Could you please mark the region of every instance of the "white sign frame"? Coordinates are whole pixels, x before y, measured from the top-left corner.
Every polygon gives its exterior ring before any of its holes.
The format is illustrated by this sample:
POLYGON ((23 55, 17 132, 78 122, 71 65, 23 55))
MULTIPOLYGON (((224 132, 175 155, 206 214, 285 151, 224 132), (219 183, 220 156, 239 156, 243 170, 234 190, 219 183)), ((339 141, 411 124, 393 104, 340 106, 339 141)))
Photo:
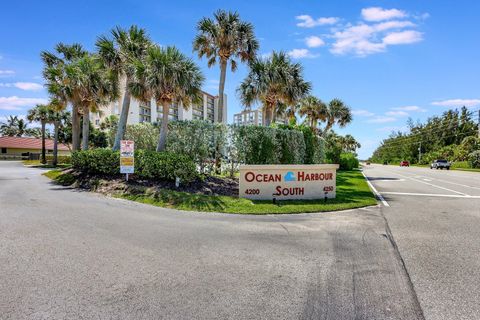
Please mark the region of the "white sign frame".
POLYGON ((312 165, 241 165, 239 169, 240 173, 239 184, 239 197, 255 200, 309 200, 329 198, 335 198, 336 194, 336 171, 340 166, 337 164, 316 164, 312 165))
POLYGON ((120 145, 120 173, 123 174, 127 174, 127 180, 128 178, 128 174, 133 174, 134 172, 134 153, 135 145, 133 140, 121 140, 120 145), (130 161, 131 161, 132 165, 122 165, 122 158, 124 162, 125 160, 130 161))

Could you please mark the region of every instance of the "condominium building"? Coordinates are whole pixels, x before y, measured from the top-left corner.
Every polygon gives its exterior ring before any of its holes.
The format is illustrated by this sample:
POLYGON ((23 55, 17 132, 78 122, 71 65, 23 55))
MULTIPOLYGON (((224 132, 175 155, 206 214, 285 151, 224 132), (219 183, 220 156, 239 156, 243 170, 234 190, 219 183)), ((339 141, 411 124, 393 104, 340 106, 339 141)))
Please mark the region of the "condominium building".
MULTIPOLYGON (((261 110, 257 109, 253 110, 249 109, 246 109, 239 113, 235 114, 234 113, 233 123, 237 125, 263 125, 263 114, 261 110)), ((283 124, 288 123, 285 117, 277 115, 275 121, 275 123, 279 124, 283 124)))
MULTIPOLYGON (((217 122, 218 114, 218 97, 202 91, 202 103, 196 104, 187 109, 180 103, 173 103, 170 107, 169 120, 204 120, 212 122, 217 122)), ((132 98, 130 103, 129 112, 127 123, 132 124, 147 122, 152 123, 161 123, 163 116, 162 106, 158 106, 153 98, 148 104, 132 98)), ((103 119, 111 115, 115 115, 120 116, 122 103, 122 94, 119 99, 111 103, 107 107, 103 108, 100 113, 91 113, 91 121, 97 128, 103 120, 103 119)), ((223 123, 227 123, 227 98, 224 94, 224 102, 223 123)))

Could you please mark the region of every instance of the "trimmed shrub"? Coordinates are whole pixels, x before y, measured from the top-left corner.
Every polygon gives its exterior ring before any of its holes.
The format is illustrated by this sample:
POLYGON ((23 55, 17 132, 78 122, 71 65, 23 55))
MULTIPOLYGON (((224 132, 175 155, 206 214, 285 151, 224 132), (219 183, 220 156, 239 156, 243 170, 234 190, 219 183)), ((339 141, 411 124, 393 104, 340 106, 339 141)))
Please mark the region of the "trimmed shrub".
POLYGON ((112 151, 111 149, 104 149, 101 148, 84 151, 77 151, 72 154, 72 164, 74 168, 79 170, 85 173, 93 174, 110 175, 114 176, 119 174, 120 166, 119 167, 120 157, 119 152, 112 151))
POLYGON ((153 179, 175 181, 176 177, 179 177, 183 183, 188 183, 198 178, 199 176, 196 170, 196 165, 188 156, 175 154, 167 152, 159 152, 144 150, 139 150, 135 152, 135 171, 138 176, 145 179, 153 179))
POLYGON ((150 123, 137 123, 139 124, 127 125, 125 136, 125 140, 133 140, 135 143, 135 149, 150 150, 155 151, 157 144, 159 136, 159 129, 155 126, 150 123))
POLYGON ((340 166, 340 170, 352 170, 359 167, 359 162, 355 155, 352 153, 341 153, 340 156, 340 160, 339 162, 340 166))
POLYGON ((470 163, 471 168, 480 168, 480 149, 469 154, 468 159, 469 165, 470 163))

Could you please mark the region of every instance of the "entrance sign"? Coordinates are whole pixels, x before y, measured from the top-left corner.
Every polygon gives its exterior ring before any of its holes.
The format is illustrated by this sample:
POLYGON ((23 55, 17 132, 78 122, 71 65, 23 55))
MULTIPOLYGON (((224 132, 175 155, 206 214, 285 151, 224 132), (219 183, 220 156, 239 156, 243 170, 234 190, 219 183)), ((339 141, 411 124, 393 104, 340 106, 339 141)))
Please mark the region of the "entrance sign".
POLYGON ((270 200, 274 199, 279 200, 308 199, 314 199, 335 198, 336 192, 336 171, 340 166, 337 164, 316 164, 314 165, 241 165, 239 171, 240 171, 239 188, 239 197, 255 200, 270 200))
POLYGON ((128 174, 134 173, 134 141, 130 140, 121 140, 120 147, 120 173, 125 174, 127 174, 127 181, 128 179, 128 174))

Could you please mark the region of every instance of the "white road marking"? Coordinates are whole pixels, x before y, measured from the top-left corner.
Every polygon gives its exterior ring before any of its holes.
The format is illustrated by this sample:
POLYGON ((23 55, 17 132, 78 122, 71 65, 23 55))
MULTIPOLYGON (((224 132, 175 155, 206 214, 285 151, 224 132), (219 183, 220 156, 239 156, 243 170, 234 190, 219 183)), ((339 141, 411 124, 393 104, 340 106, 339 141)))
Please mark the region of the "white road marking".
POLYGON ((396 173, 393 174, 395 174, 405 178, 411 179, 412 180, 418 182, 435 187, 441 189, 455 193, 465 196, 470 196, 467 194, 451 189, 436 185, 432 183, 431 183, 416 179, 412 177, 411 177, 396 173))
POLYGON ((462 184, 449 181, 440 179, 436 179, 434 180, 438 181, 451 184, 460 186, 474 189, 479 190, 480 190, 480 187, 471 186, 462 184))
POLYGON ((380 194, 369 180, 367 176, 365 175, 363 171, 362 172, 362 173, 365 178, 367 182, 367 183, 377 197, 382 203, 384 206, 389 207, 391 206, 388 203, 381 194, 380 194))
POLYGON ((402 195, 420 196, 435 197, 444 197, 461 198, 465 198, 480 199, 480 196, 459 195, 439 194, 432 194, 418 193, 414 193, 394 192, 383 192, 383 194, 402 195))

